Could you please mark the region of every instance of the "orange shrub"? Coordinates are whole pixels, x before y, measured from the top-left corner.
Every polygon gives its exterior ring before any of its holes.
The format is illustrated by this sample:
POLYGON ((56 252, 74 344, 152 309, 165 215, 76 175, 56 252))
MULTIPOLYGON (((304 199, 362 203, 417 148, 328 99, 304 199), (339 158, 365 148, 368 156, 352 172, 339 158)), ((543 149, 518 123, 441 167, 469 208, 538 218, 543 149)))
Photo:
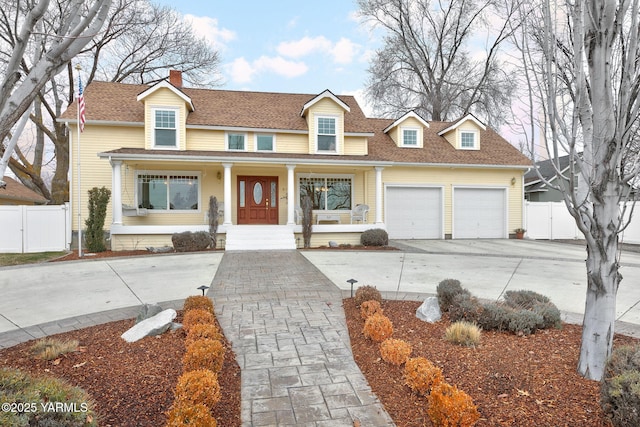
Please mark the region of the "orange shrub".
POLYGON ((442 382, 434 386, 428 398, 428 408, 427 412, 435 427, 471 427, 478 421, 480 415, 470 396, 445 382, 442 382))
POLYGON ((185 299, 183 307, 184 312, 195 309, 203 309, 210 312, 212 314, 214 314, 214 308, 212 300, 208 297, 204 296, 190 296, 185 299))
POLYGON ((387 317, 383 315, 379 314, 374 314, 366 319, 363 331, 364 335, 368 338, 374 340, 372 341, 380 342, 392 336, 393 332, 393 326, 391 320, 387 317))
POLYGON ((199 369, 208 369, 218 374, 222 368, 226 349, 220 340, 203 339, 195 341, 189 345, 183 359, 183 371, 187 372, 199 369))
POLYGON ((412 346, 408 343, 399 339, 388 338, 380 344, 380 351, 382 359, 386 362, 396 365, 400 365, 406 362, 412 351, 412 346))
POLYGON ((409 358, 405 363, 404 376, 405 384, 409 386, 413 391, 421 395, 425 395, 429 394, 434 386, 444 380, 441 369, 432 364, 430 361, 423 357, 409 358))
POLYGON ((190 328, 185 341, 185 345, 188 347, 190 345, 194 342, 201 339, 209 339, 218 340, 222 341, 222 335, 218 327, 214 324, 197 324, 190 327, 190 328))
POLYGON ((356 293, 355 291, 354 302, 358 308, 363 302, 371 300, 375 300, 381 303, 382 301, 381 293, 373 286, 368 285, 364 285, 357 288, 356 293))
POLYGON ((362 303, 361 305, 360 312, 363 319, 366 319, 372 315, 377 313, 383 315, 383 310, 381 307, 380 302, 374 300, 370 300, 362 303))
POLYGON ((167 427, 182 427, 186 426, 199 427, 217 427, 217 422, 211 415, 210 410, 205 405, 201 404, 192 405, 187 403, 176 401, 173 407, 167 414, 168 418, 167 427))
POLYGON ((189 333, 190 328, 197 324, 214 324, 214 315, 210 312, 206 310, 202 309, 191 309, 184 314, 183 321, 183 327, 185 332, 189 333))
POLYGON ((221 396, 220 387, 217 375, 212 371, 204 369, 199 369, 184 373, 179 377, 176 387, 176 401, 185 402, 191 405, 202 404, 211 409, 217 404, 221 396))

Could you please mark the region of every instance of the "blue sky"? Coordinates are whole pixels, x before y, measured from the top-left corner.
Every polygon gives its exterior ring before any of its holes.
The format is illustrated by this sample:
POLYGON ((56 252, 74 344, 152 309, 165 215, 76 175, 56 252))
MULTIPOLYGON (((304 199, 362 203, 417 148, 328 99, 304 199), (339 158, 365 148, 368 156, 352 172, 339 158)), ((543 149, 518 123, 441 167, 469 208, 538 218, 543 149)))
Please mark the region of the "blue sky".
POLYGON ((326 88, 337 94, 355 94, 361 101, 361 94, 366 84, 368 61, 380 41, 365 25, 359 25, 356 1, 336 0, 305 4, 299 1, 256 1, 184 0, 179 2, 168 0, 155 0, 161 4, 166 4, 181 12, 192 24, 195 31, 209 40, 221 52, 224 89, 303 93, 318 94, 326 88))

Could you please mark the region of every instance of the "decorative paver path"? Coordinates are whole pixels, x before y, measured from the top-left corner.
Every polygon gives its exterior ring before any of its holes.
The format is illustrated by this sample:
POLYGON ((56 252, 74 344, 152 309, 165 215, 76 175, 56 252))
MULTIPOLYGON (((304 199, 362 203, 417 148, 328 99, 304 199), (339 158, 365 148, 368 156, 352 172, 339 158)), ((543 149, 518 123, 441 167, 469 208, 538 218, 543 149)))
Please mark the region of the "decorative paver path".
POLYGON ((357 419, 362 426, 394 426, 393 422, 371 390, 353 358, 342 302, 342 292, 312 264, 296 251, 259 251, 237 252, 230 251, 225 253, 208 293, 214 300, 216 316, 232 346, 241 369, 242 385, 242 426, 352 426, 357 419))

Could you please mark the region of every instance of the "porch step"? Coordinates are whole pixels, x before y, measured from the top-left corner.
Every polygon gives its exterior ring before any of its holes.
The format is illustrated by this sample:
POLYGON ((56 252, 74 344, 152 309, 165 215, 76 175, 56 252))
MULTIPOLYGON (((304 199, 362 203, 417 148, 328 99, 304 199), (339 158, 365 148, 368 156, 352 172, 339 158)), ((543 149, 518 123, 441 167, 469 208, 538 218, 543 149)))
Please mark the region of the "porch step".
POLYGON ((296 243, 293 228, 285 225, 234 225, 227 228, 225 246, 225 250, 292 250, 296 250, 296 243))

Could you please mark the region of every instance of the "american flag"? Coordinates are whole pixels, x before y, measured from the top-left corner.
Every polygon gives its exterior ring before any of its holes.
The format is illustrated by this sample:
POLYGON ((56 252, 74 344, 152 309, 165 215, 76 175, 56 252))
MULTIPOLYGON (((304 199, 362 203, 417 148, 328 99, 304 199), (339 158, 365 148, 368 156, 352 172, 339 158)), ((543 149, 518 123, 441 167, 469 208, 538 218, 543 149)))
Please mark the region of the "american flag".
POLYGON ((85 102, 83 94, 83 89, 82 82, 80 77, 78 77, 79 88, 77 102, 78 100, 78 120, 81 132, 83 132, 86 120, 85 111, 85 102))

